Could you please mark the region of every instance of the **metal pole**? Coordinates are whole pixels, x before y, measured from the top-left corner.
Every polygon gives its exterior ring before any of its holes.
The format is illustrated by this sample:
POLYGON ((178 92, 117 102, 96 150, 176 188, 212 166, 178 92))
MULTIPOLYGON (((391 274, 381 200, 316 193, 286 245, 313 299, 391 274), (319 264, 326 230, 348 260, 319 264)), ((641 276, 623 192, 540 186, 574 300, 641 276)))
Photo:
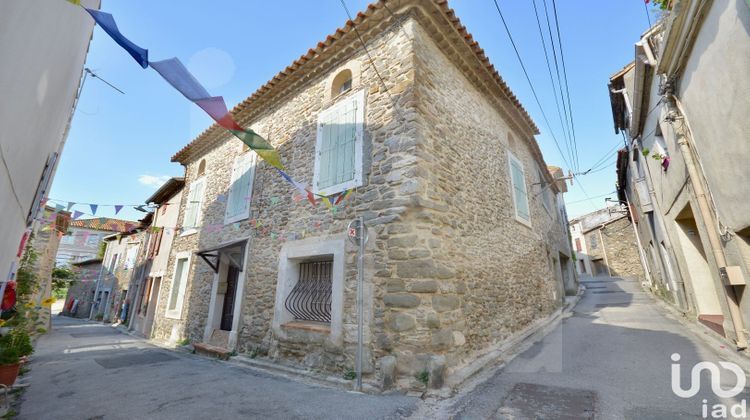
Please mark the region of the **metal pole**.
POLYGON ((363 338, 363 304, 364 270, 364 263, 365 241, 366 228, 364 222, 364 216, 359 216, 359 233, 358 271, 357 288, 357 339, 356 364, 357 386, 358 391, 362 391, 363 338))

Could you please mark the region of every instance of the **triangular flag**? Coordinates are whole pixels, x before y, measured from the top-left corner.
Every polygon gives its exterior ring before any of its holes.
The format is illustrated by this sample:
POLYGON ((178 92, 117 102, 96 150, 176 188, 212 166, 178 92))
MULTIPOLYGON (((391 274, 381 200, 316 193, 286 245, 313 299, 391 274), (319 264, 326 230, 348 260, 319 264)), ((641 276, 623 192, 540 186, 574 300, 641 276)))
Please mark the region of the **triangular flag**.
POLYGON ((121 211, 124 206, 122 205, 115 205, 114 207, 115 211, 115 215, 116 215, 121 211))
POLYGON ((79 5, 80 7, 80 0, 65 0, 68 1, 70 3, 75 5, 79 5))
POLYGON ((65 210, 70 211, 76 203, 74 202, 68 202, 67 209, 65 210))
POLYGON ((64 208, 65 207, 61 204, 55 204, 55 208, 57 212, 59 212, 63 210, 64 208))
POLYGON ((83 215, 85 213, 76 210, 73 214, 73 218, 74 220, 77 219, 83 215))
POLYGON ((90 204, 91 212, 92 210, 92 215, 95 215, 98 208, 98 205, 94 204, 90 204))

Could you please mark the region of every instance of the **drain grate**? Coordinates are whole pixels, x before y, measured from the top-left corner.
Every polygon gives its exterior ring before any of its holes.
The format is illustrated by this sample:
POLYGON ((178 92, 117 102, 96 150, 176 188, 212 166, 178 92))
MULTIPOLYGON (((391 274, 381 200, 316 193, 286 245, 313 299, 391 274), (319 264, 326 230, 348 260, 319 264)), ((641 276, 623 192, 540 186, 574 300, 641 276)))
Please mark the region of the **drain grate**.
POLYGON ((586 289, 603 289, 607 288, 607 286, 586 286, 586 289))
POLYGON ((69 335, 74 338, 82 338, 102 336, 106 336, 117 335, 121 333, 120 332, 112 329, 108 329, 108 331, 87 332, 79 333, 70 333, 69 335))
POLYGON ((513 388, 503 402, 495 417, 500 418, 531 419, 594 419, 595 411, 596 393, 592 391, 569 388, 523 383, 518 383, 513 388))
POLYGON ((595 308, 616 307, 628 307, 632 305, 629 303, 609 303, 607 304, 597 304, 596 303, 595 308))
POLYGON ((117 356, 102 358, 98 358, 94 359, 97 364, 107 369, 112 369, 136 365, 140 365, 151 364, 169 361, 178 359, 176 357, 168 354, 156 351, 141 352, 143 353, 128 354, 117 356))
POLYGON ((607 290, 609 291, 595 291, 591 293, 598 294, 602 294, 619 293, 627 293, 623 291, 613 291, 607 290))

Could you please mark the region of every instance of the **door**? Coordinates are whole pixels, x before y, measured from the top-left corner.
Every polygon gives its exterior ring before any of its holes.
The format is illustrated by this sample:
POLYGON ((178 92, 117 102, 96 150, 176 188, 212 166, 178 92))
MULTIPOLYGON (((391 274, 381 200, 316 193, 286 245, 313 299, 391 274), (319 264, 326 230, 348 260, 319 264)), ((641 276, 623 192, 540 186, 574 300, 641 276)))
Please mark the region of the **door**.
POLYGON ((146 318, 143 333, 145 337, 150 338, 155 312, 158 301, 158 296, 161 285, 161 277, 157 277, 152 280, 147 308, 146 311, 146 318))
POLYGON ((232 329, 233 318, 235 303, 235 298, 238 278, 239 276, 239 269, 232 265, 229 265, 227 273, 227 287, 225 292, 221 318, 220 329, 226 331, 231 331, 232 329))

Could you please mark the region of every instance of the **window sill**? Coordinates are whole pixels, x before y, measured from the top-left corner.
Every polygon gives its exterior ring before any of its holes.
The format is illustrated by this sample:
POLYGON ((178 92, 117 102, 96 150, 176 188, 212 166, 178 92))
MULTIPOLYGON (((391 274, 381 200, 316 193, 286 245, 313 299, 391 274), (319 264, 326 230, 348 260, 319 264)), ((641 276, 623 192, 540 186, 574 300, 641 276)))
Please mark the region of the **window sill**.
POLYGON ((179 236, 182 237, 184 237, 192 235, 197 233, 199 229, 193 228, 192 229, 186 230, 182 232, 179 236))
POLYGON ((281 325, 281 328, 285 329, 289 329, 300 330, 318 333, 330 334, 331 330, 330 325, 317 322, 307 321, 292 321, 281 325))
POLYGON ((515 216, 515 220, 522 225, 527 227, 528 228, 533 230, 531 223, 531 222, 521 218, 517 216, 515 216))

